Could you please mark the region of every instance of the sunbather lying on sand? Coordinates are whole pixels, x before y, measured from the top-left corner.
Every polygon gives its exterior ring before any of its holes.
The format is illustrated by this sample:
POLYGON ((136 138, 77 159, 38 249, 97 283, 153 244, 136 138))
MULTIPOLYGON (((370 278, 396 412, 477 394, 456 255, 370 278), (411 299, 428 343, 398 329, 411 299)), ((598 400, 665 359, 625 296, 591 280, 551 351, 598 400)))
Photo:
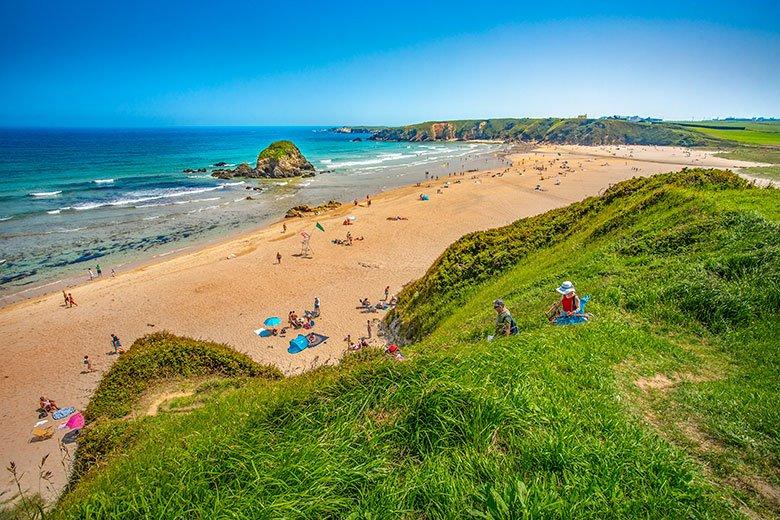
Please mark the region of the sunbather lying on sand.
POLYGON ((408 218, 400 216, 390 216, 392 217, 387 217, 387 220, 394 221, 408 220, 408 218))
POLYGON ((59 408, 56 403, 52 400, 42 396, 39 398, 40 402, 40 409, 46 412, 52 412, 60 409, 59 408))

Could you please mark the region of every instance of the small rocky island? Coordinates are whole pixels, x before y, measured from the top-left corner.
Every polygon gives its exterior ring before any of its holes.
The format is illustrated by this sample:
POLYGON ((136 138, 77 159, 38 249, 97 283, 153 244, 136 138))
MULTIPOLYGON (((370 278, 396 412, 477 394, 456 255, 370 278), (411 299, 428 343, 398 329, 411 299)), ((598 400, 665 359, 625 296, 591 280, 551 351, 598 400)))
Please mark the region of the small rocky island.
POLYGON ((218 169, 213 171, 211 175, 216 178, 227 179, 235 177, 258 178, 279 178, 302 177, 313 177, 316 172, 314 167, 301 153, 295 144, 290 141, 283 140, 272 143, 258 155, 255 168, 251 167, 248 163, 242 163, 232 170, 228 169, 218 169))

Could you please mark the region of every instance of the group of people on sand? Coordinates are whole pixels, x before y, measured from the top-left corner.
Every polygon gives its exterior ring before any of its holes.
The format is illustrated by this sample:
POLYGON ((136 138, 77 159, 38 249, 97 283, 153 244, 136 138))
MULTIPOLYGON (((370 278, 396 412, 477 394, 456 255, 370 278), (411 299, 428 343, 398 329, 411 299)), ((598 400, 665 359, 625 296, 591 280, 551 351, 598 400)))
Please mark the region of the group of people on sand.
MULTIPOLYGON (((576 289, 574 285, 571 281, 565 281, 555 290, 561 295, 561 299, 553 304, 546 313, 548 320, 552 323, 557 319, 563 317, 581 317, 587 320, 592 316, 582 312, 582 301, 576 293, 576 289)), ((493 307, 497 314, 495 325, 494 333, 496 337, 514 335, 519 332, 517 324, 502 299, 496 299, 493 303, 493 307)), ((495 336, 488 336, 491 339, 495 336)))
POLYGON ((71 293, 67 293, 63 290, 62 295, 63 293, 64 303, 66 308, 70 308, 78 305, 75 301, 71 293))

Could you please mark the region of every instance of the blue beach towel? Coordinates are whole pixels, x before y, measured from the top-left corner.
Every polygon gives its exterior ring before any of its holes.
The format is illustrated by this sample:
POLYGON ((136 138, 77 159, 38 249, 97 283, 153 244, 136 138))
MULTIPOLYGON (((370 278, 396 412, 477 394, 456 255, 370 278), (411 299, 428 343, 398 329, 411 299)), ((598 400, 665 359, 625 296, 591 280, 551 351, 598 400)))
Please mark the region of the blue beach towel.
POLYGON ((58 420, 62 419, 76 412, 76 409, 73 407, 66 407, 68 408, 63 408, 53 412, 52 417, 53 419, 58 420))
POLYGON ((570 325, 582 323, 587 322, 589 318, 586 314, 585 307, 591 296, 587 295, 580 298, 580 312, 577 314, 572 316, 568 316, 564 314, 560 315, 553 320, 553 324, 558 325, 570 325))

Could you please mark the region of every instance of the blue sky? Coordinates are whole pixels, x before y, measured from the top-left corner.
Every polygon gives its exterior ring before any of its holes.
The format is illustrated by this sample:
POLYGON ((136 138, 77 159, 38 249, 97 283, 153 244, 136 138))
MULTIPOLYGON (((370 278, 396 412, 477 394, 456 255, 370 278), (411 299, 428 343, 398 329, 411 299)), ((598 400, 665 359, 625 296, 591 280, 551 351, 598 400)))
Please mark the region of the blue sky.
POLYGON ((272 2, 137 0, 132 2, 39 0, 35 1, 0 0, 0 125, 51 126, 265 125, 290 124, 403 124, 433 119, 624 114, 684 118, 762 115, 780 117, 780 8, 777 2, 634 2, 412 2, 272 2))

